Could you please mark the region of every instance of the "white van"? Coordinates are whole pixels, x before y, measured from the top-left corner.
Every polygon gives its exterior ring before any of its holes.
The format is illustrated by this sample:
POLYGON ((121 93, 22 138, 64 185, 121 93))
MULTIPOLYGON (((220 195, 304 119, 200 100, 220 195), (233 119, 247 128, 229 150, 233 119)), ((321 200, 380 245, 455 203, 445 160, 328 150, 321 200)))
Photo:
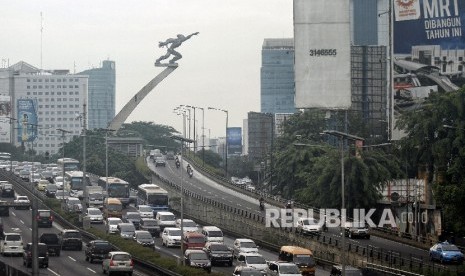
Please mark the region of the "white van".
POLYGON ((155 218, 162 231, 166 227, 175 227, 176 223, 176 219, 175 215, 171 212, 161 211, 163 212, 157 212, 155 218))
POLYGON ((215 226, 204 226, 201 233, 204 235, 208 243, 209 242, 216 242, 223 243, 224 241, 224 237, 223 233, 220 228, 219 228, 215 226))

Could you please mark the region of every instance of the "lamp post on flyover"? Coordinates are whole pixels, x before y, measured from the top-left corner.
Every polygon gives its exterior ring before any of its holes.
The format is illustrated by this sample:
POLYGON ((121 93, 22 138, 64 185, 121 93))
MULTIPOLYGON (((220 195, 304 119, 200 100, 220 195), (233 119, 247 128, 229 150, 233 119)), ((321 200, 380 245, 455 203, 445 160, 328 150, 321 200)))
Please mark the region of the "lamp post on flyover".
POLYGON ((62 172, 63 190, 63 197, 62 199, 64 203, 64 198, 65 192, 64 194, 65 188, 65 151, 65 144, 64 146, 65 140, 65 133, 71 133, 71 131, 69 131, 62 129, 55 129, 61 132, 62 136, 62 156, 63 160, 62 165, 62 172))
POLYGON ((106 195, 107 199, 109 197, 108 192, 108 132, 112 132, 116 130, 105 128, 107 129, 101 129, 101 131, 105 131, 105 173, 106 191, 106 195))
POLYGON ((225 141, 225 151, 224 149, 225 155, 225 178, 228 179, 228 139, 227 135, 228 125, 228 111, 226 110, 210 107, 207 108, 210 110, 215 110, 225 112, 226 116, 226 124, 225 141))
MULTIPOLYGON (((341 224, 345 223, 345 213, 343 216, 343 212, 345 205, 345 192, 344 169, 344 139, 358 141, 364 141, 364 139, 360 137, 341 132, 332 130, 326 130, 322 133, 332 136, 338 137, 340 141, 341 165, 341 224)), ((342 235, 342 247, 341 258, 342 272, 342 276, 346 275, 345 271, 346 263, 345 256, 346 258, 345 245, 345 232, 342 235)), ((342 227, 345 225, 341 225, 342 227)))
MULTIPOLYGON (((180 197, 181 203, 180 219, 181 221, 181 256, 183 266, 184 264, 184 260, 182 257, 184 253, 184 244, 183 246, 184 230, 183 226, 184 208, 183 202, 184 196, 184 190, 183 188, 184 184, 184 180, 183 163, 183 155, 182 157, 184 143, 190 143, 194 142, 193 140, 180 136, 171 136, 172 139, 181 141, 181 199, 180 197)), ((183 113, 183 116, 185 116, 185 113, 183 113)), ((182 121, 185 122, 185 120, 182 121)))

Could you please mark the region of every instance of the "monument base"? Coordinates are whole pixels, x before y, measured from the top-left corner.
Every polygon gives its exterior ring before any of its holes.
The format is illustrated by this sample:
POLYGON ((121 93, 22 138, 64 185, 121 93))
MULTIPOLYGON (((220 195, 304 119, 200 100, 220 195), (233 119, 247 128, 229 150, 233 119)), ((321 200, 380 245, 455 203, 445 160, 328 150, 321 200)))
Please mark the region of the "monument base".
POLYGON ((178 63, 159 63, 155 62, 155 67, 178 67, 178 63))

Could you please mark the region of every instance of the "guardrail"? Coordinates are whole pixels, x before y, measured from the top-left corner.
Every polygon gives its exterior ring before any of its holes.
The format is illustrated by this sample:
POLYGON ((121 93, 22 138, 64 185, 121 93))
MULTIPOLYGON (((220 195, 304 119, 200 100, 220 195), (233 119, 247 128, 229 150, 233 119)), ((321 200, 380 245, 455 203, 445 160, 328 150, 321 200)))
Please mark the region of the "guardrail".
MULTIPOLYGON (((224 186, 252 197, 256 198, 258 203, 258 199, 263 196, 267 203, 280 207, 285 206, 288 200, 279 196, 275 196, 265 192, 247 190, 245 186, 238 186, 228 179, 219 176, 198 163, 186 154, 182 156, 198 171, 200 171, 206 176, 212 180, 224 186)), ((405 243, 423 249, 428 249, 438 241, 438 239, 432 236, 425 237, 423 236, 414 236, 407 233, 401 233, 396 229, 384 227, 378 227, 374 228, 371 228, 373 235, 405 243)), ((320 209, 313 206, 310 206, 296 201, 292 201, 293 207, 308 210, 313 210, 316 218, 319 218, 320 209)), ((347 220, 351 220, 350 216, 347 220)))
MULTIPOLYGON (((428 271, 441 272, 445 271, 454 272, 459 272, 459 267, 450 267, 433 263, 427 263, 428 260, 422 257, 409 254, 407 255, 401 253, 394 250, 388 250, 370 245, 366 246, 361 246, 360 244, 349 239, 346 239, 346 247, 342 249, 342 238, 323 234, 312 236, 304 236, 297 232, 297 228, 279 228, 273 233, 276 240, 283 238, 294 244, 300 243, 304 247, 308 247, 308 239, 327 245, 340 251, 342 250, 346 252, 358 255, 364 264, 377 262, 381 266, 387 267, 408 273, 419 271, 428 271)), ((184 196, 193 198, 200 201, 204 204, 210 205, 216 208, 261 224, 265 225, 265 216, 260 214, 232 206, 225 203, 185 189, 183 189, 184 196)), ((181 186, 163 177, 152 171, 153 176, 166 185, 178 193, 181 193, 181 186)), ((260 244, 275 251, 279 251, 280 245, 271 243, 252 237, 259 245, 260 244)), ((317 257, 323 262, 332 263, 335 261, 335 256, 327 253, 317 257)), ((235 232, 225 228, 225 232, 229 231, 234 233, 235 236, 246 236, 235 232)))
MULTIPOLYGON (((12 173, 2 170, 0 170, 0 174, 4 179, 9 181, 16 188, 23 194, 28 195, 31 199, 31 197, 35 198, 42 207, 46 206, 43 201, 46 197, 31 185, 28 185, 15 175, 12 173)), ((137 267, 143 271, 147 272, 149 275, 153 275, 154 272, 161 276, 181 276, 180 274, 170 271, 164 268, 138 258, 135 256, 132 257, 137 267)), ((70 229, 75 229, 79 231, 85 241, 95 240, 99 238, 69 222, 65 219, 59 214, 50 208, 53 215, 55 219, 59 224, 65 228, 70 229)), ((115 249, 121 250, 116 246, 112 245, 115 249)))

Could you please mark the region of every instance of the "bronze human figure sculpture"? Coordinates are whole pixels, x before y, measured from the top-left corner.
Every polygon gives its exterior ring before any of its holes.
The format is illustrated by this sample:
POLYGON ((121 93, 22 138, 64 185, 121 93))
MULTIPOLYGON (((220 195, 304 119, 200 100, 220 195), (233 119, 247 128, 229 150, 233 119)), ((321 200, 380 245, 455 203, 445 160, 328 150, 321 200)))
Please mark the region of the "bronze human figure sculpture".
POLYGON ((174 49, 178 47, 182 44, 182 43, 190 38, 194 35, 196 35, 200 33, 198 31, 187 36, 180 34, 177 35, 177 38, 170 38, 168 39, 164 42, 159 42, 159 48, 167 46, 167 53, 164 55, 158 58, 155 63, 155 66, 165 66, 176 65, 175 61, 176 61, 182 58, 181 54, 174 49), (169 61, 169 64, 162 64, 161 61, 166 59, 170 57, 171 55, 175 56, 169 61))

